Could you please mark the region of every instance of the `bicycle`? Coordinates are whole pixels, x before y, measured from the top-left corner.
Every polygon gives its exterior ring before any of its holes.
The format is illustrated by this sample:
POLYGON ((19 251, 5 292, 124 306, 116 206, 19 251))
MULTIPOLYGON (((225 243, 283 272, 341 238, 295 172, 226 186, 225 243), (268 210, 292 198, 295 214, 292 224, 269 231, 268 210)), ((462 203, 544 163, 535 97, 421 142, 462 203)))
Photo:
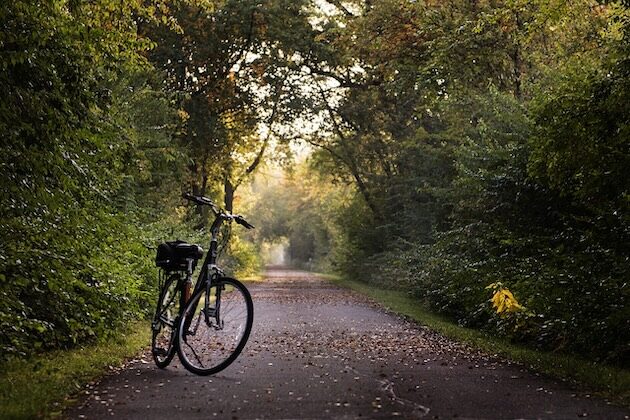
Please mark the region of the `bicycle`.
POLYGON ((193 289, 192 276, 197 263, 204 254, 200 246, 180 241, 165 242, 158 247, 155 264, 160 268, 160 292, 152 327, 152 355, 158 368, 167 368, 176 353, 186 369, 198 375, 214 374, 228 367, 241 353, 249 337, 253 322, 253 303, 250 293, 241 282, 226 275, 217 265, 219 231, 224 222, 235 222, 249 229, 255 228, 241 216, 224 212, 206 197, 183 194, 183 198, 211 208, 216 218, 210 228, 211 236, 210 246, 193 289))

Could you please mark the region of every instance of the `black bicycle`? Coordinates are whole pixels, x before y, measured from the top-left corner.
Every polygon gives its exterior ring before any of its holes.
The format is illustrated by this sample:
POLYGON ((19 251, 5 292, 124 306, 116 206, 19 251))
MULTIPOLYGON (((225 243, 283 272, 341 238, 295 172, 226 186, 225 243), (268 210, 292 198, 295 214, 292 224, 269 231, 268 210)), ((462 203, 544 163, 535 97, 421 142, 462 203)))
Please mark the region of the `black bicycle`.
POLYGON ((222 210, 206 197, 183 194, 184 198, 197 204, 209 206, 216 216, 211 228, 210 246, 193 289, 192 274, 203 254, 201 246, 180 241, 165 242, 157 248, 156 264, 160 269, 160 292, 155 315, 152 324, 152 353, 156 365, 161 368, 167 367, 177 352, 182 363, 189 371, 201 375, 214 374, 228 367, 240 354, 249 338, 253 321, 253 304, 250 293, 240 281, 229 277, 216 265, 219 246, 218 241, 220 229, 224 222, 235 222, 250 230, 254 227, 241 216, 230 214, 222 210))

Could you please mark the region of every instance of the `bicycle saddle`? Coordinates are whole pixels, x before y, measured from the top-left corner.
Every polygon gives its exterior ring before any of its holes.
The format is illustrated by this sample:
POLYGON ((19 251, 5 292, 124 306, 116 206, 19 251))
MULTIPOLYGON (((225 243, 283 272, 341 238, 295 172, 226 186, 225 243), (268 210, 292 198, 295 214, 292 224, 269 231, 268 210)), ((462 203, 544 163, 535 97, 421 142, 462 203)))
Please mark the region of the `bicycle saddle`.
POLYGON ((203 257, 203 249, 199 246, 195 244, 191 244, 178 240, 176 241, 170 241, 160 244, 157 249, 156 262, 157 266, 169 271, 178 270, 183 270, 187 268, 187 260, 192 259, 196 261, 203 257))

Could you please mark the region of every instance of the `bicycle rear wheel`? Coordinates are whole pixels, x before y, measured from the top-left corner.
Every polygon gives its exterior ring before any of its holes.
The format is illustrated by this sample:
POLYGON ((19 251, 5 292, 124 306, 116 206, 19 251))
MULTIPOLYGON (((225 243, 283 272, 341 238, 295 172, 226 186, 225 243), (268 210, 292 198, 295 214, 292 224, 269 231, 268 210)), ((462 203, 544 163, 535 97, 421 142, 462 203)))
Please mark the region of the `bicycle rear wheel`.
POLYGON ((176 338, 175 330, 181 302, 179 286, 180 282, 180 275, 176 273, 172 273, 166 280, 164 285, 161 290, 155 315, 152 324, 152 355, 156 365, 160 368, 164 368, 169 365, 175 353, 175 348, 174 346, 176 338))
POLYGON ((232 278, 219 278, 210 288, 208 292, 205 287, 196 293, 186 306, 178 326, 178 346, 177 350, 182 363, 189 371, 201 375, 207 375, 216 373, 226 368, 236 359, 243 349, 251 331, 253 320, 253 305, 250 293, 242 283, 232 278))

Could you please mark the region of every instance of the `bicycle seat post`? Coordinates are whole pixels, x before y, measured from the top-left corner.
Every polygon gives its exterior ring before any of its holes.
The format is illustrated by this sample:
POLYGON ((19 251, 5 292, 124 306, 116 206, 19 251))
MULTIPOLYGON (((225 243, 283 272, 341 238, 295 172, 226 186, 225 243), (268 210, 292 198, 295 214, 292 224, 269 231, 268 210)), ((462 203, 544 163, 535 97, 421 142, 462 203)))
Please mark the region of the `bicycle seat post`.
POLYGON ((192 294, 192 275, 193 273, 195 260, 189 257, 187 260, 188 265, 187 268, 187 273, 185 281, 183 287, 183 301, 185 305, 189 301, 192 294))

